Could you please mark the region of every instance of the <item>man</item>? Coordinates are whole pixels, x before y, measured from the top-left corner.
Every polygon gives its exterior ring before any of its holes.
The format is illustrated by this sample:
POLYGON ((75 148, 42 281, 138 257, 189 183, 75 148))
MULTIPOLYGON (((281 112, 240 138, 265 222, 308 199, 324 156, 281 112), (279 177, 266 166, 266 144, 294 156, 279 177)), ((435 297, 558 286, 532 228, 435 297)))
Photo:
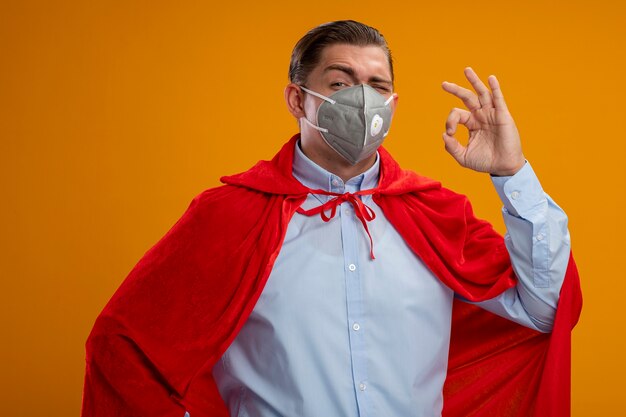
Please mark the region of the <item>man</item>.
POLYGON ((399 97, 394 93, 392 58, 386 42, 376 29, 353 21, 337 21, 314 28, 299 41, 293 51, 285 97, 289 111, 300 123, 300 134, 293 137, 272 161, 262 161, 247 172, 222 179, 227 185, 201 193, 169 233, 143 257, 100 315, 89 339, 83 415, 234 416, 430 416, 445 415, 561 416, 569 414, 569 332, 580 312, 580 294, 570 250, 566 216, 543 191, 521 151, 520 139, 495 76, 488 77, 490 91, 469 67, 464 71, 475 92, 444 82, 443 89, 461 99, 468 110, 454 109, 448 117, 443 138, 448 152, 464 167, 489 173, 503 202, 508 234, 503 241, 486 222, 475 219, 465 198, 443 188, 436 182, 401 169, 380 145, 387 133, 399 97), (467 148, 453 138, 460 123, 471 131, 467 148))

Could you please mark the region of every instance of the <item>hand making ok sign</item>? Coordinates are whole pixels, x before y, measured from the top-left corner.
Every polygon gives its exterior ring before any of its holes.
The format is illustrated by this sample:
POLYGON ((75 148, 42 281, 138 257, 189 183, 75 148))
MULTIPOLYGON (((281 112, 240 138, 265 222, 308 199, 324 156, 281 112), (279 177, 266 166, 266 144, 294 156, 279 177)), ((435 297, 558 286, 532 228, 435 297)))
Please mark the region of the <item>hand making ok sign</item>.
POLYGON ((446 131, 443 135, 446 149, 460 165, 478 171, 500 176, 513 175, 523 167, 525 160, 521 147, 520 137, 514 121, 509 112, 497 79, 492 75, 488 77, 488 82, 491 92, 471 68, 467 67, 464 71, 466 77, 476 92, 445 81, 442 85, 443 89, 461 99, 468 110, 457 108, 452 109, 446 121, 446 131), (460 123, 469 130, 469 140, 466 146, 461 145, 454 136, 460 123))

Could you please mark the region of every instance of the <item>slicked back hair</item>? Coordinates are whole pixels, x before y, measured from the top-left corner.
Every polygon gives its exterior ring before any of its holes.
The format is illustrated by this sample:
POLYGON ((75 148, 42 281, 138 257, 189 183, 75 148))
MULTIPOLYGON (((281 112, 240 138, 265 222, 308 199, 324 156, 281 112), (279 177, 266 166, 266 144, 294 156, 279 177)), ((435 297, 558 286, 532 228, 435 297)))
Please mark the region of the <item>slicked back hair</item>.
POLYGON ((359 46, 368 46, 372 45, 381 47, 387 56, 392 79, 394 79, 392 55, 386 41, 381 33, 375 28, 353 20, 341 20, 323 24, 312 29, 303 36, 297 43, 292 52, 289 70, 289 78, 291 82, 301 85, 306 83, 307 77, 319 62, 322 51, 325 47, 336 44, 345 44, 359 46))

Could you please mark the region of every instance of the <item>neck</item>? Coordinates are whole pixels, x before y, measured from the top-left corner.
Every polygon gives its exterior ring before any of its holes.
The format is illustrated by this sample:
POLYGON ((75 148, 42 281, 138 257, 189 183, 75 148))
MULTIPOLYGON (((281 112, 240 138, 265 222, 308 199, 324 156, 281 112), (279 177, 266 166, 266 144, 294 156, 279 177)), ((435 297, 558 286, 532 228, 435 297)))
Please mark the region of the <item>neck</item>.
POLYGON ((340 177, 345 182, 354 177, 358 176, 372 167, 376 160, 376 153, 361 161, 354 165, 351 164, 324 142, 323 145, 326 149, 313 146, 307 141, 301 139, 301 148, 303 153, 312 161, 324 169, 340 177))

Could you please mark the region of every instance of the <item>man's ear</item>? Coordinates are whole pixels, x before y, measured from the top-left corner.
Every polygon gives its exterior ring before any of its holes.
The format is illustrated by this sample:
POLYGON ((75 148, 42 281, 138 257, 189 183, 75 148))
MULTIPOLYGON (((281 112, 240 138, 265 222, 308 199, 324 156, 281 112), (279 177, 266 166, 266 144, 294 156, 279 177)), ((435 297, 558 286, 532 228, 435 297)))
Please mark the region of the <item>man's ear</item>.
POLYGON ((300 118, 305 117, 304 106, 304 93, 298 85, 294 83, 289 83, 285 88, 284 94, 287 107, 289 111, 295 118, 299 120, 300 118))

